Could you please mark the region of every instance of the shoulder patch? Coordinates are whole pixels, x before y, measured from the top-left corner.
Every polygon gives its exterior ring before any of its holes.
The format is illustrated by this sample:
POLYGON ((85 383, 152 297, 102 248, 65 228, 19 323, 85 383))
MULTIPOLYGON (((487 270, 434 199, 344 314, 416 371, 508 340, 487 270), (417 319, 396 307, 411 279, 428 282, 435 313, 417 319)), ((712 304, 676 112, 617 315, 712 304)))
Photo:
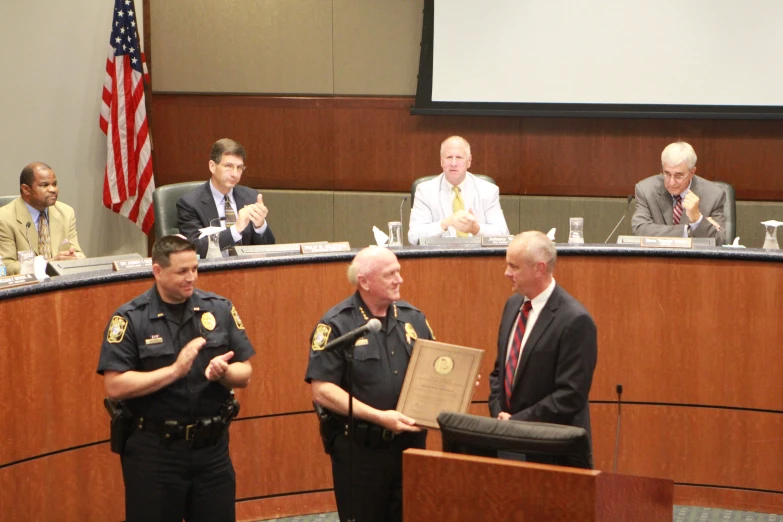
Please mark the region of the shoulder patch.
POLYGON ((312 351, 318 351, 323 350, 328 342, 329 337, 331 333, 331 327, 320 322, 317 326, 313 336, 312 343, 312 351))
POLYGON ((128 323, 127 319, 121 316, 115 315, 112 319, 108 329, 107 338, 107 342, 114 344, 120 343, 123 339, 128 323))
POLYGON ((231 312, 233 318, 236 325, 237 329, 244 330, 245 330, 244 324, 243 323, 235 307, 235 306, 232 305, 231 312))
POLYGON ((433 341, 437 339, 436 338, 432 329, 427 319, 425 317, 425 322, 429 330, 431 337, 431 338, 433 341))

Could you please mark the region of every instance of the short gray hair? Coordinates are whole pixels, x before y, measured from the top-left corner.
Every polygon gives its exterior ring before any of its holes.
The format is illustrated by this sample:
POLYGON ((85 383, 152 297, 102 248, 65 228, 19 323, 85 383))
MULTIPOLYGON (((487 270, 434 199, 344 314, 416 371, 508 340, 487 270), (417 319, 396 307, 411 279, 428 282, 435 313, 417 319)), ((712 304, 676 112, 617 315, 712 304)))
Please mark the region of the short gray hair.
POLYGON ((456 141, 460 141, 465 150, 466 156, 470 156, 471 154, 470 143, 469 145, 468 141, 460 136, 451 136, 444 140, 441 144, 440 150, 440 154, 442 157, 444 149, 449 141, 455 140, 456 141))
POLYGON ((686 142, 682 141, 678 141, 670 144, 662 150, 661 159, 662 166, 668 165, 675 166, 684 163, 689 170, 695 167, 697 160, 697 156, 692 146, 686 142))
POLYGON ((528 261, 534 263, 541 261, 545 262, 547 268, 547 272, 551 275, 554 271, 556 263, 557 253, 554 243, 543 233, 539 231, 526 231, 516 235, 513 242, 522 242, 525 246, 523 253, 524 258, 528 261))

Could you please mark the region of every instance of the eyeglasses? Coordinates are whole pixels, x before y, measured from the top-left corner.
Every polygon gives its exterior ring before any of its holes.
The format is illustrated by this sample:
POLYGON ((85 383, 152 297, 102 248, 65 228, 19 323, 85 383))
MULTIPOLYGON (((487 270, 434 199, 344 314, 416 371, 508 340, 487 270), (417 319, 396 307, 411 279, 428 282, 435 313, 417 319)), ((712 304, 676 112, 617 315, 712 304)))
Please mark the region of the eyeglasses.
POLYGON ((687 173, 683 174, 682 173, 674 174, 669 174, 665 172, 661 173, 665 178, 669 180, 673 180, 678 182, 684 180, 688 175, 687 173))
POLYGON ((219 165, 225 169, 230 171, 237 170, 240 174, 244 172, 245 171, 247 167, 244 165, 228 164, 220 163, 219 165))

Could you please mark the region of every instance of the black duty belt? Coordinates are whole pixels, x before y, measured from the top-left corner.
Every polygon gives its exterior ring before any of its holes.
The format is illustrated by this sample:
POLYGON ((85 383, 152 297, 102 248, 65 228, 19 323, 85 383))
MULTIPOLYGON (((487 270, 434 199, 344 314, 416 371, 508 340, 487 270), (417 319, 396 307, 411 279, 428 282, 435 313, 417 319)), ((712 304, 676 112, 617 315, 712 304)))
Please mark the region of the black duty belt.
MULTIPOLYGON (((392 431, 375 424, 359 420, 354 420, 354 440, 357 445, 372 448, 386 448, 398 443, 401 444, 419 433, 403 432, 396 434, 392 431)), ((344 434, 347 434, 348 420, 344 417, 336 417, 337 428, 344 434)))
POLYGON ((221 439, 229 424, 220 416, 199 419, 192 423, 177 421, 162 421, 139 417, 134 419, 133 426, 137 430, 152 432, 159 435, 162 444, 168 444, 183 440, 188 442, 192 448, 197 448, 214 445, 221 439))

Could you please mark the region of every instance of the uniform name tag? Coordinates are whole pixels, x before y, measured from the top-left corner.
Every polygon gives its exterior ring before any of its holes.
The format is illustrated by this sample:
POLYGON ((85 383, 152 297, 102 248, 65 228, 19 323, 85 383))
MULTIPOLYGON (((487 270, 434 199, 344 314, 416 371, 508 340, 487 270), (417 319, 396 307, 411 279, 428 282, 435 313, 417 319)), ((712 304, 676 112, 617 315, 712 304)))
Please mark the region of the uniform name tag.
POLYGON ((163 339, 162 338, 158 336, 154 336, 154 337, 145 340, 145 344, 148 345, 162 344, 163 343, 163 339))
POLYGON ((367 345, 369 344, 369 340, 366 338, 360 338, 355 342, 354 346, 360 346, 367 345))

